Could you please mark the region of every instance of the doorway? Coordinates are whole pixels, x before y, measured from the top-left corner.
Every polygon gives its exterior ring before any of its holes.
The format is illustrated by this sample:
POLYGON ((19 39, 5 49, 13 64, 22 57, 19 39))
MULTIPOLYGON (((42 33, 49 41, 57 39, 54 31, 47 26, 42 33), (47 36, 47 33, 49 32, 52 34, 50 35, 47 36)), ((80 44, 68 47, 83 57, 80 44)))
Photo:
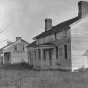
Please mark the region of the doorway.
POLYGON ((49 65, 51 66, 53 62, 53 49, 49 49, 49 65))
POLYGON ((11 63, 11 53, 9 52, 5 52, 4 55, 4 63, 7 64, 11 63))
POLYGON ((43 55, 45 56, 43 56, 45 64, 49 66, 51 66, 53 62, 52 60, 53 58, 53 48, 48 48, 50 49, 44 49, 43 51, 43 55))

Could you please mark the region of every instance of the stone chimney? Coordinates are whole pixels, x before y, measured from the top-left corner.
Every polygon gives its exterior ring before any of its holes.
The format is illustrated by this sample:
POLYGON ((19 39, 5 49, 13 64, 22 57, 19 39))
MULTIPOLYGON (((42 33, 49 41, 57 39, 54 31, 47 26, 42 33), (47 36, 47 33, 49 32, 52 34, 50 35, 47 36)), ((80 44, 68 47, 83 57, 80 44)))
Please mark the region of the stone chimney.
POLYGON ((52 19, 48 18, 46 18, 45 21, 45 31, 47 31, 51 29, 52 27, 52 19))
POLYGON ((16 37, 16 41, 22 38, 20 37, 16 37))
POLYGON ((87 16, 88 14, 88 2, 86 1, 79 1, 78 3, 79 13, 78 11, 78 16, 82 18, 87 16))

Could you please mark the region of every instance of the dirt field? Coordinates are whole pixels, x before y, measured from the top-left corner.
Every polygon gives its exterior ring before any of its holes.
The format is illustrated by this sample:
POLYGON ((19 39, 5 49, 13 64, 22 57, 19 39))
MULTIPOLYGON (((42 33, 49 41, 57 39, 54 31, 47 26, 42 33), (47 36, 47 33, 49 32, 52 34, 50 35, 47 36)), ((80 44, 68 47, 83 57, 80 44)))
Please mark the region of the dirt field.
POLYGON ((2 69, 1 67, 0 72, 0 88, 88 88, 88 71, 84 72, 75 72, 73 73, 69 72, 53 71, 35 71, 27 69, 2 69))

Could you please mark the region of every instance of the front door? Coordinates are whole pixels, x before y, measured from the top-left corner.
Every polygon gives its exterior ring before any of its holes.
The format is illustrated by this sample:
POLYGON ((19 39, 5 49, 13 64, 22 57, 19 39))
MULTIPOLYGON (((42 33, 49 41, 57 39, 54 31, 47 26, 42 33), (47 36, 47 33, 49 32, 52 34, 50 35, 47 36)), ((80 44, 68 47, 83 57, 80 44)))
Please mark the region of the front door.
POLYGON ((53 60, 52 62, 53 54, 53 49, 45 49, 43 50, 44 54, 43 53, 44 57, 44 61, 45 65, 49 65, 48 66, 52 65, 53 60))

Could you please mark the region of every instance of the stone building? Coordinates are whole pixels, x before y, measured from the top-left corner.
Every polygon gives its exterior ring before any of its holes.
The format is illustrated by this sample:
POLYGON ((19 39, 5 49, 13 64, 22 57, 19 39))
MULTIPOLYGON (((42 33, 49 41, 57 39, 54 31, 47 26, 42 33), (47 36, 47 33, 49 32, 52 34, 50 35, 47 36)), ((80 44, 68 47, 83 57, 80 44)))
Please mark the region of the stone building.
POLYGON ((27 54, 26 47, 29 43, 25 41, 20 37, 16 37, 16 41, 14 42, 9 42, 6 46, 1 49, 0 48, 1 53, 0 56, 1 54, 0 58, 1 56, 0 60, 1 58, 1 63, 4 64, 13 64, 17 63, 28 62, 27 54))
POLYGON ((35 41, 30 44, 27 46, 28 50, 28 55, 29 63, 35 67, 46 68, 53 68, 64 69, 73 70, 81 68, 88 68, 88 58, 87 54, 88 48, 88 2, 86 1, 79 1, 78 4, 78 16, 77 16, 73 18, 56 25, 57 26, 52 26, 52 19, 48 18, 49 19, 45 19, 45 31, 41 33, 33 38, 35 41))

